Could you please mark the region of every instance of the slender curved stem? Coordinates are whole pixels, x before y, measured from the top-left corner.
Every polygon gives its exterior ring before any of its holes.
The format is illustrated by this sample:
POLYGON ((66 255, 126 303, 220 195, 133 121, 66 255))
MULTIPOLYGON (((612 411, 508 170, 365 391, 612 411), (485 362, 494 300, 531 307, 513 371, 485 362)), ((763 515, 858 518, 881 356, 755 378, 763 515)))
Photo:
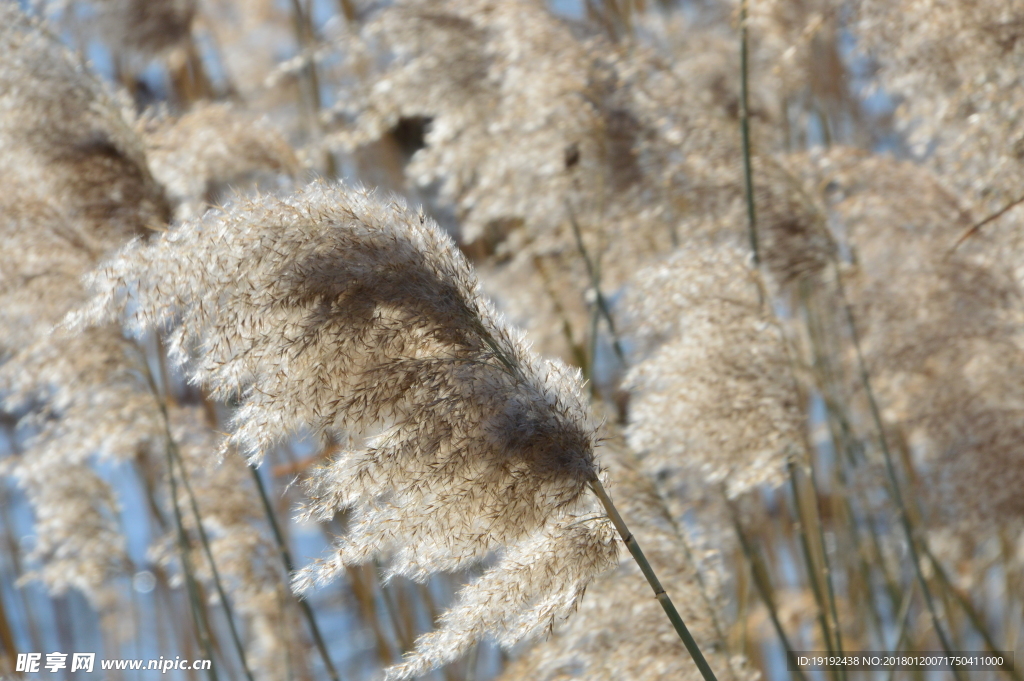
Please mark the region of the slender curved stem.
MULTIPOLYGON (((878 433, 879 442, 884 461, 892 498, 896 505, 901 528, 904 532, 908 548, 909 558, 932 621, 933 627, 945 653, 952 655, 952 647, 943 628, 927 581, 922 571, 917 537, 912 527, 908 510, 904 501, 900 484, 886 434, 879 406, 876 399, 860 340, 851 305, 846 296, 838 266, 836 266, 836 280, 838 292, 850 333, 854 349, 861 382, 868 400, 871 416, 878 433)), ((954 665, 953 672, 958 681, 963 681, 963 676, 959 668, 954 665)))
MULTIPOLYGON (((756 549, 752 546, 743 529, 734 503, 728 499, 723 490, 723 498, 730 512, 730 518, 740 543, 741 548, 750 566, 751 573, 757 592, 768 611, 770 619, 784 649, 789 657, 793 656, 794 650, 779 618, 772 594, 772 589, 763 560, 759 556, 756 549)), ((807 681, 806 675, 799 667, 795 667, 792 671, 799 681, 807 681)))
MULTIPOLYGON (((249 466, 267 518, 271 528, 281 559, 286 571, 289 575, 295 571, 294 563, 275 515, 264 484, 256 467, 250 464, 249 466)), ((297 600, 310 629, 314 642, 323 661, 328 674, 332 681, 340 681, 340 677, 332 661, 311 607, 305 598, 298 598, 297 600)))
MULTIPOLYGON (((167 460, 173 506, 181 545, 183 565, 188 566, 188 544, 183 523, 182 514, 178 505, 177 488, 174 469, 177 464, 196 524, 197 533, 204 553, 210 565, 211 574, 226 617, 230 633, 245 675, 248 681, 255 681, 247 660, 244 647, 236 625, 230 602, 225 591, 212 551, 195 495, 190 484, 184 462, 171 431, 170 418, 166 399, 159 389, 151 372, 147 370, 145 373, 149 387, 156 401, 162 417, 166 441, 167 460)), ((167 386, 167 375, 162 374, 163 385, 167 386)), ((165 370, 161 363, 161 371, 165 370)))
MULTIPOLYGON (((813 557, 806 520, 807 516, 802 502, 800 489, 797 483, 795 464, 791 460, 787 464, 791 489, 794 500, 797 519, 795 525, 811 588, 817 607, 817 617, 822 633, 823 640, 830 655, 835 655, 837 651, 828 622, 823 588, 819 580, 818 568, 813 557)), ((831 671, 836 680, 840 678, 839 671, 833 667, 831 671)))
POLYGON ((210 565, 213 582, 224 609, 230 633, 242 666, 244 674, 249 681, 254 681, 239 631, 236 625, 231 605, 226 593, 213 555, 208 536, 204 527, 196 498, 188 478, 184 463, 176 444, 170 436, 168 430, 168 447, 172 461, 177 463, 196 523, 197 532, 204 553, 210 565))
POLYGON ((664 588, 662 586, 656 574, 643 553, 637 541, 628 528, 600 481, 595 477, 590 482, 590 487, 601 502, 608 516, 653 590, 658 600, 701 673, 705 681, 717 681, 717 679, 664 588))
POLYGON ((190 550, 179 503, 177 485, 174 469, 174 461, 170 446, 167 447, 167 459, 170 494, 185 581, 191 612, 196 630, 196 636, 208 659, 211 663, 208 675, 209 681, 217 681, 218 677, 214 663, 213 648, 208 629, 207 624, 202 616, 202 608, 197 585, 189 554, 190 550))
POLYGON ((741 84, 740 119, 746 202, 749 238, 755 267, 760 265, 760 256, 758 238, 756 226, 756 215, 754 194, 750 132, 749 101, 749 66, 749 52, 747 34, 747 0, 741 0, 739 22, 740 36, 741 84))

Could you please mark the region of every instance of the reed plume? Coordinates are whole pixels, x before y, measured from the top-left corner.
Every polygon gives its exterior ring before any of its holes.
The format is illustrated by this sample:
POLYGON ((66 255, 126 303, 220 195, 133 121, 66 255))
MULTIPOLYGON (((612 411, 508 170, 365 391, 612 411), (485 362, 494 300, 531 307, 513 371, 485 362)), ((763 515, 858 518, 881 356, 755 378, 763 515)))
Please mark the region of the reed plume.
POLYGON ((630 445, 644 456, 649 470, 671 475, 677 484, 725 484, 731 497, 765 484, 781 484, 788 456, 802 451, 800 400, 783 337, 770 311, 765 310, 759 274, 748 265, 746 253, 735 248, 694 246, 680 250, 663 264, 638 273, 625 305, 635 321, 629 331, 640 360, 625 380, 633 392, 628 433, 630 445))
POLYGON ((4 244, 0 257, 0 386, 4 410, 18 417, 17 440, 23 451, 4 465, 24 489, 37 515, 39 539, 33 556, 42 562, 37 573, 50 588, 60 593, 70 586, 80 589, 98 609, 110 612, 116 604, 112 581, 128 564, 119 524, 117 500, 107 482, 89 468, 95 457, 128 460, 151 445, 159 434, 154 401, 140 375, 143 359, 116 327, 98 327, 75 339, 49 333, 51 326, 84 298, 79 279, 105 255, 148 226, 159 224, 167 214, 162 194, 148 172, 142 148, 118 100, 40 25, 9 3, 0 7, 0 180, 6 191, 0 202, 0 231, 4 244))
POLYGON ((572 221, 581 229, 584 246, 595 259, 614 248, 617 258, 603 260, 602 277, 614 289, 638 260, 671 247, 670 228, 663 212, 644 210, 663 186, 658 174, 658 126, 638 119, 635 99, 643 86, 636 67, 614 46, 594 35, 583 35, 551 13, 542 1, 520 0, 513 2, 434 3, 404 2, 384 10, 367 23, 354 47, 344 46, 349 70, 366 69, 379 62, 372 89, 362 80, 338 102, 336 113, 341 129, 333 136, 341 149, 356 149, 380 140, 414 121, 424 122, 423 148, 416 150, 404 168, 407 183, 437 197, 435 202, 458 217, 460 240, 485 261, 492 292, 515 320, 524 323, 543 351, 568 357, 562 317, 567 317, 572 328, 570 343, 583 343, 590 314, 582 294, 592 283, 578 249, 572 221), (546 271, 550 286, 538 285, 538 267, 546 271), (620 228, 628 224, 635 239, 622 239, 620 228))
MULTIPOLYGON (((605 680, 634 678, 652 681, 702 678, 655 601, 649 598, 635 562, 624 557, 616 569, 599 576, 590 587, 577 616, 556 629, 552 637, 523 652, 498 679, 502 681, 547 681, 575 679, 605 680), (622 627, 626 617, 631 625, 622 627)), ((708 651, 713 668, 729 671, 724 678, 747 679, 743 658, 729 660, 716 625, 717 603, 703 590, 674 520, 651 479, 639 468, 634 455, 614 431, 606 430, 607 439, 601 450, 601 464, 607 467, 612 481, 610 491, 623 500, 622 515, 641 542, 666 586, 679 597, 683 616, 703 651, 708 651)))
POLYGON ((92 234, 81 238, 84 250, 101 251, 95 240, 102 238, 124 239, 127 233, 166 221, 168 209, 161 191, 148 171, 143 146, 131 123, 135 119, 122 97, 113 93, 39 23, 22 14, 16 6, 7 2, 0 10, 4 25, 0 34, 0 47, 4 56, 0 66, 0 100, 3 106, 0 118, 0 163, 6 176, 15 178, 20 188, 40 198, 39 202, 55 204, 66 219, 87 221, 92 234))
POLYGON ((1019 75, 1024 64, 1024 15, 1019 7, 993 0, 980 0, 967 5, 929 0, 904 8, 876 0, 855 2, 854 29, 863 50, 877 61, 879 84, 901 101, 894 113, 912 156, 928 165, 961 193, 962 198, 990 213, 1019 198, 1024 172, 1024 137, 1018 124, 1024 112, 1024 102, 1019 75))
MULTIPOLYGON (((424 191, 457 217, 460 239, 485 267, 487 288, 510 316, 526 327, 544 352, 570 358, 572 346, 586 346, 596 293, 586 258, 597 264, 604 291, 617 291, 639 270, 693 236, 743 241, 743 186, 734 131, 736 101, 728 86, 736 81, 735 70, 723 57, 724 41, 690 27, 693 44, 615 45, 599 34, 558 18, 541 1, 430 3, 409 0, 384 9, 367 23, 356 42, 346 36, 343 50, 351 72, 374 68, 375 78, 357 80, 335 108, 341 129, 333 137, 342 149, 351 150, 385 139, 418 121, 423 130, 422 143, 404 167, 407 183, 424 191)), ((758 191, 769 264, 788 282, 821 269, 831 244, 815 210, 783 167, 764 152, 757 157, 764 180, 758 191)), ((781 116, 767 86, 757 99, 758 113, 773 120, 781 116)))
POLYGON ((877 0, 586 0, 337 0, 38 0, 0 3, 0 481, 0 582, 43 587, 0 591, 0 676, 15 673, 15 653, 65 649, 67 620, 76 643, 100 636, 108 657, 210 657, 211 677, 312 678, 579 679, 778 678, 782 650, 1014 649, 1021 626, 1024 455, 1021 234, 1023 13, 1007 0, 884 2, 877 0), (382 194, 307 181, 316 170, 401 194, 422 213, 382 194), (275 507, 300 506, 292 523, 276 523, 275 507), (647 577, 675 633, 637 576, 647 577), (17 8, 58 21, 55 33, 17 8), (598 429, 589 411, 611 415, 598 429))
POLYGON ((272 125, 236 107, 221 103, 198 103, 182 116, 174 117, 164 112, 151 115, 143 121, 143 137, 150 166, 155 177, 165 189, 169 200, 175 205, 175 216, 178 220, 202 214, 209 205, 215 205, 232 194, 229 188, 256 187, 261 183, 276 189, 279 179, 299 173, 300 163, 290 145, 272 125))
POLYGON ((389 556, 388 574, 423 580, 434 571, 459 569, 504 548, 498 563, 465 589, 437 632, 424 637, 410 660, 391 670, 391 678, 409 678, 458 656, 486 631, 507 646, 571 613, 589 580, 614 561, 617 549, 607 524, 581 517, 583 489, 595 477, 594 426, 589 422, 578 373, 532 354, 518 332, 505 324, 479 295, 474 275, 449 238, 432 222, 396 201, 384 202, 368 192, 315 183, 286 199, 261 197, 187 223, 150 245, 136 241, 91 277, 95 298, 69 321, 78 328, 124 316, 135 332, 170 324, 170 349, 192 380, 239 404, 225 447, 237 446, 255 462, 285 437, 303 430, 347 444, 341 453, 312 477, 308 515, 324 519, 349 508, 354 518, 332 557, 299 572, 294 585, 301 591, 334 578, 343 566, 389 556))
MULTIPOLYGON (((931 521, 984 529, 997 519, 1004 523, 1020 517, 1019 497, 1007 483, 1020 468, 1021 448, 1016 446, 1020 405, 1018 372, 1021 289, 1012 259, 999 247, 999 240, 975 239, 954 249, 959 237, 972 226, 969 213, 927 169, 840 149, 816 158, 819 186, 826 187, 830 213, 856 260, 844 273, 866 360, 876 384, 885 419, 914 452, 926 478, 931 521), (890 244, 897 234, 901 247, 897 253, 890 244)), ((849 390, 859 392, 855 380, 849 390)))

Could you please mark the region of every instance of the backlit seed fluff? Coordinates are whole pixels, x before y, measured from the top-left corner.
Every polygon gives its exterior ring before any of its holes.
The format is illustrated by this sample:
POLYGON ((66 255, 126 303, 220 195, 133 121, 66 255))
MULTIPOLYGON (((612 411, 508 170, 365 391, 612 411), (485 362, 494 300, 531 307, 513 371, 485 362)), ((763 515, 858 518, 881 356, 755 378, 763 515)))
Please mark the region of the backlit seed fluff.
POLYGON ((802 451, 802 420, 797 389, 782 333, 759 295, 758 273, 747 264, 747 254, 740 249, 707 245, 681 249, 662 265, 649 268, 637 276, 624 304, 634 321, 630 332, 641 355, 625 380, 633 395, 627 434, 630 445, 643 455, 647 470, 670 474, 677 484, 725 484, 728 495, 736 496, 764 483, 777 484, 781 481, 787 455, 802 451))
POLYGON ((273 185, 282 175, 295 176, 299 170, 299 161, 289 144, 272 125, 244 110, 224 104, 198 103, 181 117, 170 117, 162 112, 146 117, 144 135, 147 156, 154 175, 164 187, 169 199, 174 203, 176 217, 183 218, 201 215, 207 205, 220 203, 229 186, 241 190, 261 183, 273 185))
POLYGON ((161 190, 149 173, 141 141, 133 128, 124 102, 90 72, 80 58, 68 50, 38 22, 21 13, 17 3, 0 3, 0 176, 5 187, 16 181, 19 192, 31 193, 43 203, 57 208, 68 220, 87 222, 95 235, 81 244, 86 251, 101 252, 94 241, 108 236, 118 238, 146 227, 156 227, 166 220, 169 212, 161 190))
POLYGON ((91 278, 96 294, 91 305, 70 319, 73 326, 100 322, 125 314, 136 331, 170 324, 170 350, 194 381, 239 404, 226 445, 237 445, 254 461, 287 436, 302 430, 346 443, 339 454, 312 477, 309 514, 323 519, 346 507, 353 518, 333 555, 297 575, 299 590, 329 580, 346 565, 390 556, 389 572, 421 580, 437 570, 457 570, 495 551, 505 551, 495 566, 463 591, 453 611, 392 677, 407 678, 454 657, 487 632, 508 645, 570 613, 589 580, 616 560, 610 527, 591 516, 580 519, 582 494, 597 470, 594 461, 595 428, 590 422, 578 372, 534 355, 516 330, 506 325, 479 295, 474 274, 447 234, 396 200, 384 201, 366 191, 315 183, 285 200, 263 196, 185 224, 151 244, 133 243, 91 278))
MULTIPOLYGON (((547 640, 527 650, 499 676, 500 681, 568 681, 575 678, 590 681, 617 681, 622 678, 649 681, 697 681, 702 677, 643 578, 633 559, 624 552, 616 570, 606 572, 589 588, 587 597, 580 605, 580 613, 547 640)), ((631 454, 612 430, 600 453, 603 466, 607 466, 614 485, 611 491, 620 501, 620 511, 681 613, 683 619, 721 680, 748 681, 752 675, 743 672, 745 661, 740 657, 730 660, 717 636, 713 601, 702 586, 684 542, 652 480, 640 470, 631 454)))
POLYGON ((76 588, 104 615, 125 610, 115 583, 131 565, 119 521, 119 500, 109 479, 90 467, 94 461, 129 461, 152 444, 159 425, 140 356, 116 326, 97 327, 75 338, 48 331, 70 310, 84 301, 80 277, 144 226, 161 222, 166 210, 160 190, 149 175, 139 141, 116 100, 99 80, 40 23, 20 12, 19 3, 0 3, 0 236, 0 411, 18 423, 10 431, 13 454, 4 458, 0 473, 12 475, 33 509, 37 541, 29 559, 39 564, 32 572, 53 594, 76 588))

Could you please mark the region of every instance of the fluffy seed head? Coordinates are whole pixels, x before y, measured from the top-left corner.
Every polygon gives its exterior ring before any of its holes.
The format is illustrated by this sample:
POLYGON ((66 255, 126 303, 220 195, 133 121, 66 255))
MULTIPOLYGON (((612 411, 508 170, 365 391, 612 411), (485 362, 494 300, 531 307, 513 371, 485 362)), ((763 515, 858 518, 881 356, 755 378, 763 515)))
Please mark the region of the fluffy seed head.
MULTIPOLYGON (((384 202, 367 192, 317 183, 284 200, 262 197, 183 225, 152 244, 133 243, 91 279, 97 294, 92 304, 71 321, 81 325, 114 318, 134 301, 127 318, 136 330, 169 324, 172 353, 187 366, 190 378, 239 403, 228 444, 239 445, 254 461, 286 436, 304 430, 347 445, 313 477, 308 514, 325 519, 344 507, 353 510, 353 521, 332 557, 298 575, 298 589, 331 579, 342 567, 383 554, 391 556, 390 573, 422 579, 434 571, 459 569, 505 546, 508 550, 494 571, 466 589, 459 608, 489 608, 495 619, 466 628, 464 617, 445 619, 441 636, 471 642, 485 630, 496 631, 506 644, 537 629, 539 622, 567 615, 587 581, 608 563, 615 550, 606 526, 577 525, 581 494, 594 474, 594 428, 589 422, 578 373, 533 355, 517 332, 504 324, 479 295, 473 273, 450 239, 435 224, 396 201, 384 202), (511 599, 508 584, 517 584, 522 593, 511 599), (565 549, 568 565, 553 559, 565 549)), ((415 659, 394 674, 405 679, 420 664, 438 664, 435 645, 425 641, 415 659)))
POLYGON ((758 273, 750 268, 742 251, 726 247, 693 247, 682 249, 664 264, 644 271, 637 277, 627 305, 636 320, 634 334, 642 359, 626 378, 635 395, 631 407, 628 435, 631 446, 646 457, 645 464, 656 470, 677 474, 679 483, 692 482, 693 475, 708 483, 725 483, 732 497, 763 483, 780 483, 786 457, 801 450, 799 399, 782 334, 760 299, 758 273))

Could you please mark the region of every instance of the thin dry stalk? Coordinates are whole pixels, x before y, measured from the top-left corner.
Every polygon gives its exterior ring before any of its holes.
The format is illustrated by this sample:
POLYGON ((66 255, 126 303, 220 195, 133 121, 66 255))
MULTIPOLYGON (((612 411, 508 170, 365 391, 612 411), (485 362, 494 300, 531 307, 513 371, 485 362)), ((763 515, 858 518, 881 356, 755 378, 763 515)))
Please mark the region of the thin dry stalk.
MULTIPOLYGON (((757 550, 750 542, 740 520, 739 512, 734 501, 729 498, 724 488, 722 494, 723 499, 730 512, 730 517, 744 556, 748 565, 758 594, 768 611, 770 619, 777 635, 789 659, 794 654, 794 650, 779 618, 773 595, 773 591, 766 567, 757 550)), ((806 681, 806 676, 798 666, 793 672, 793 676, 802 681, 806 681)))
MULTIPOLYGON (((817 607, 817 617, 822 634, 822 638, 830 655, 842 654, 834 638, 835 632, 831 629, 828 618, 825 598, 820 580, 820 573, 813 554, 809 539, 810 534, 807 526, 807 516, 802 499, 801 491, 797 479, 797 470, 795 464, 791 460, 788 464, 790 486, 796 509, 796 518, 794 522, 794 528, 798 537, 807 574, 817 607)), ((831 667, 830 671, 838 679, 844 678, 844 673, 838 667, 831 667)))
POLYGON ((212 661, 207 677, 212 681, 217 681, 217 675, 209 624, 206 620, 198 585, 190 555, 191 550, 178 500, 177 480, 175 474, 175 461, 170 447, 167 447, 166 460, 172 507, 179 549, 179 556, 184 574, 191 612, 197 639, 207 659, 212 661))
POLYGON ((717 681, 716 677, 682 619, 644 554, 635 538, 630 531, 599 480, 595 477, 590 484, 592 490, 598 498, 622 539, 653 590, 656 597, 698 668, 705 681, 717 681))
MULTIPOLYGON (((1008 649, 998 647, 983 618, 971 602, 969 596, 965 594, 953 584, 945 569, 931 551, 926 544, 922 544, 922 550, 927 557, 945 592, 952 596, 966 615, 977 632, 981 635, 987 649, 991 652, 995 652, 1008 649)), ((1012 665, 1005 664, 1000 666, 1008 676, 1016 681, 1021 681, 1022 675, 1020 671, 1012 665)))
MULTIPOLYGON (((250 465, 249 467, 267 519, 269 524, 285 570, 289 575, 295 571, 295 565, 271 504, 263 481, 256 466, 250 465)), ((312 637, 330 678, 334 681, 340 681, 340 677, 333 663, 311 607, 306 599, 298 598, 298 603, 309 628, 312 637)))
POLYGON ((740 122, 742 142, 742 149, 748 230, 748 234, 755 267, 760 266, 760 253, 757 229, 756 209, 755 205, 750 130, 749 73, 747 10, 747 0, 740 0, 739 28, 740 32, 740 80, 741 84, 740 105, 740 122))
MULTIPOLYGON (((856 357, 859 377, 868 399, 870 410, 883 456, 893 502, 896 506, 900 524, 906 539, 909 553, 908 558, 911 563, 932 621, 933 628, 945 653, 951 656, 953 649, 941 624, 939 616, 933 600, 930 588, 922 571, 917 543, 918 539, 912 527, 907 507, 905 503, 888 442, 886 432, 862 351, 852 308, 844 292, 841 275, 836 267, 836 280, 839 298, 849 330, 856 357)), ((953 672, 959 681, 963 681, 960 669, 954 665, 953 672)))
MULTIPOLYGON (((566 208, 572 228, 576 245, 585 264, 591 288, 594 293, 596 310, 605 321, 612 339, 612 345, 617 358, 622 366, 626 366, 626 359, 609 305, 601 287, 600 267, 592 259, 584 243, 582 233, 575 214, 568 200, 566 200, 566 208)), ((590 358, 591 365, 596 360, 592 351, 590 358)), ((592 344, 597 340, 592 337, 592 344)))

